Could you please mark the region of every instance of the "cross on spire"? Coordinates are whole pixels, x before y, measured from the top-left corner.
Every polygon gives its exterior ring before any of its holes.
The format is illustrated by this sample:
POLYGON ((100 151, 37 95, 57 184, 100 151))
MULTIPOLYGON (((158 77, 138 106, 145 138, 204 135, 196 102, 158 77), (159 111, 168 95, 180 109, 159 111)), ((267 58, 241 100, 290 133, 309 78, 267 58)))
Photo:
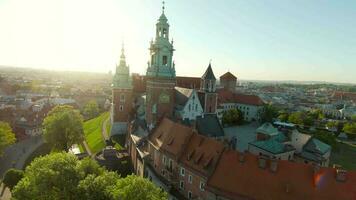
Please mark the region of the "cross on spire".
POLYGON ((165 1, 162 1, 162 12, 164 15, 165 5, 165 1))

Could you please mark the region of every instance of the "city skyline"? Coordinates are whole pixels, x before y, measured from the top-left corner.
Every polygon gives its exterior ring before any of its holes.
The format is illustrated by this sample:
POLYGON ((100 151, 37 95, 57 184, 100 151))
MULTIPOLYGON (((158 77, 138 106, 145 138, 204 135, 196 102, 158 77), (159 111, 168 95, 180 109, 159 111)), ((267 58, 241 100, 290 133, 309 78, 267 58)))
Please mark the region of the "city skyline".
MULTIPOLYGON (((170 28, 170 37, 174 39, 176 71, 178 76, 201 76, 211 59, 215 74, 219 76, 228 71, 234 73, 239 79, 260 80, 285 80, 341 82, 355 83, 356 62, 351 55, 356 55, 356 40, 353 36, 356 32, 356 26, 352 26, 352 21, 356 16, 352 11, 356 4, 350 1, 329 2, 325 4, 321 1, 270 1, 266 2, 250 1, 227 1, 223 4, 215 1, 199 1, 190 2, 166 1, 166 14, 170 28)), ((101 72, 115 71, 115 64, 118 63, 122 41, 124 41, 127 60, 132 72, 144 74, 147 68, 149 42, 154 36, 155 24, 161 12, 161 1, 81 1, 13 1, 1 0, 0 5, 0 24, 3 30, 0 34, 0 65, 49 69, 53 70, 101 72)))

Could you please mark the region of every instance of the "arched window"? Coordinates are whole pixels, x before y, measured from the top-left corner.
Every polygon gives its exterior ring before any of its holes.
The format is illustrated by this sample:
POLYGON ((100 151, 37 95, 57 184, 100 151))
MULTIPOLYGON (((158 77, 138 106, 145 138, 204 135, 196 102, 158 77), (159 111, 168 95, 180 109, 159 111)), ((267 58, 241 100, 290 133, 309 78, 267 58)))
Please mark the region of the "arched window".
POLYGON ((162 58, 163 62, 163 65, 167 65, 168 61, 167 60, 167 56, 163 56, 163 60, 162 58))

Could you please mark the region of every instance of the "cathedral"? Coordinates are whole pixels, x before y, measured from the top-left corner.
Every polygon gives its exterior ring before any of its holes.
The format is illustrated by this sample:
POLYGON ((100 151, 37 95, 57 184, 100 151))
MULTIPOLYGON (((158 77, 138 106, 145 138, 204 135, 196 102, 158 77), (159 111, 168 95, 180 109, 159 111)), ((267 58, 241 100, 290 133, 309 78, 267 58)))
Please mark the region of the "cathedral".
POLYGON ((145 76, 140 76, 144 81, 144 91, 139 91, 135 88, 142 87, 142 82, 133 81, 128 64, 127 66, 123 45, 121 53, 120 60, 113 78, 111 120, 112 124, 111 135, 120 135, 127 134, 129 123, 138 120, 145 125, 144 129, 149 131, 154 128, 157 123, 165 117, 188 124, 195 124, 195 121, 205 115, 211 118, 216 118, 217 104, 216 79, 210 62, 202 78, 192 77, 177 77, 173 57, 173 53, 175 50, 173 46, 173 40, 169 41, 170 26, 166 17, 163 5, 161 14, 156 24, 155 38, 150 42, 149 46, 150 56, 145 76))

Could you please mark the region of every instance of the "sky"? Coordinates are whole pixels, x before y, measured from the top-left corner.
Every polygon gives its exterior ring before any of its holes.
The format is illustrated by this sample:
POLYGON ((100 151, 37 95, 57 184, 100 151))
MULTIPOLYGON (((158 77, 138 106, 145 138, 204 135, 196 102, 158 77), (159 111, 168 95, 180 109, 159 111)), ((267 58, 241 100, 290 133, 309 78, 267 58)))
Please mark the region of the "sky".
MULTIPOLYGON (((170 36, 174 41, 174 59, 178 76, 202 76, 210 60, 216 77, 228 71, 245 80, 287 80, 356 83, 356 1, 352 0, 223 0, 165 0, 165 11, 170 27, 170 36)), ((162 2, 158 0, 0 0, 0 65, 49 69, 54 70, 66 70, 100 72, 114 71, 119 59, 122 41, 124 41, 127 61, 132 72, 145 74, 149 57, 149 42, 155 35, 155 24, 161 13, 162 2)))

